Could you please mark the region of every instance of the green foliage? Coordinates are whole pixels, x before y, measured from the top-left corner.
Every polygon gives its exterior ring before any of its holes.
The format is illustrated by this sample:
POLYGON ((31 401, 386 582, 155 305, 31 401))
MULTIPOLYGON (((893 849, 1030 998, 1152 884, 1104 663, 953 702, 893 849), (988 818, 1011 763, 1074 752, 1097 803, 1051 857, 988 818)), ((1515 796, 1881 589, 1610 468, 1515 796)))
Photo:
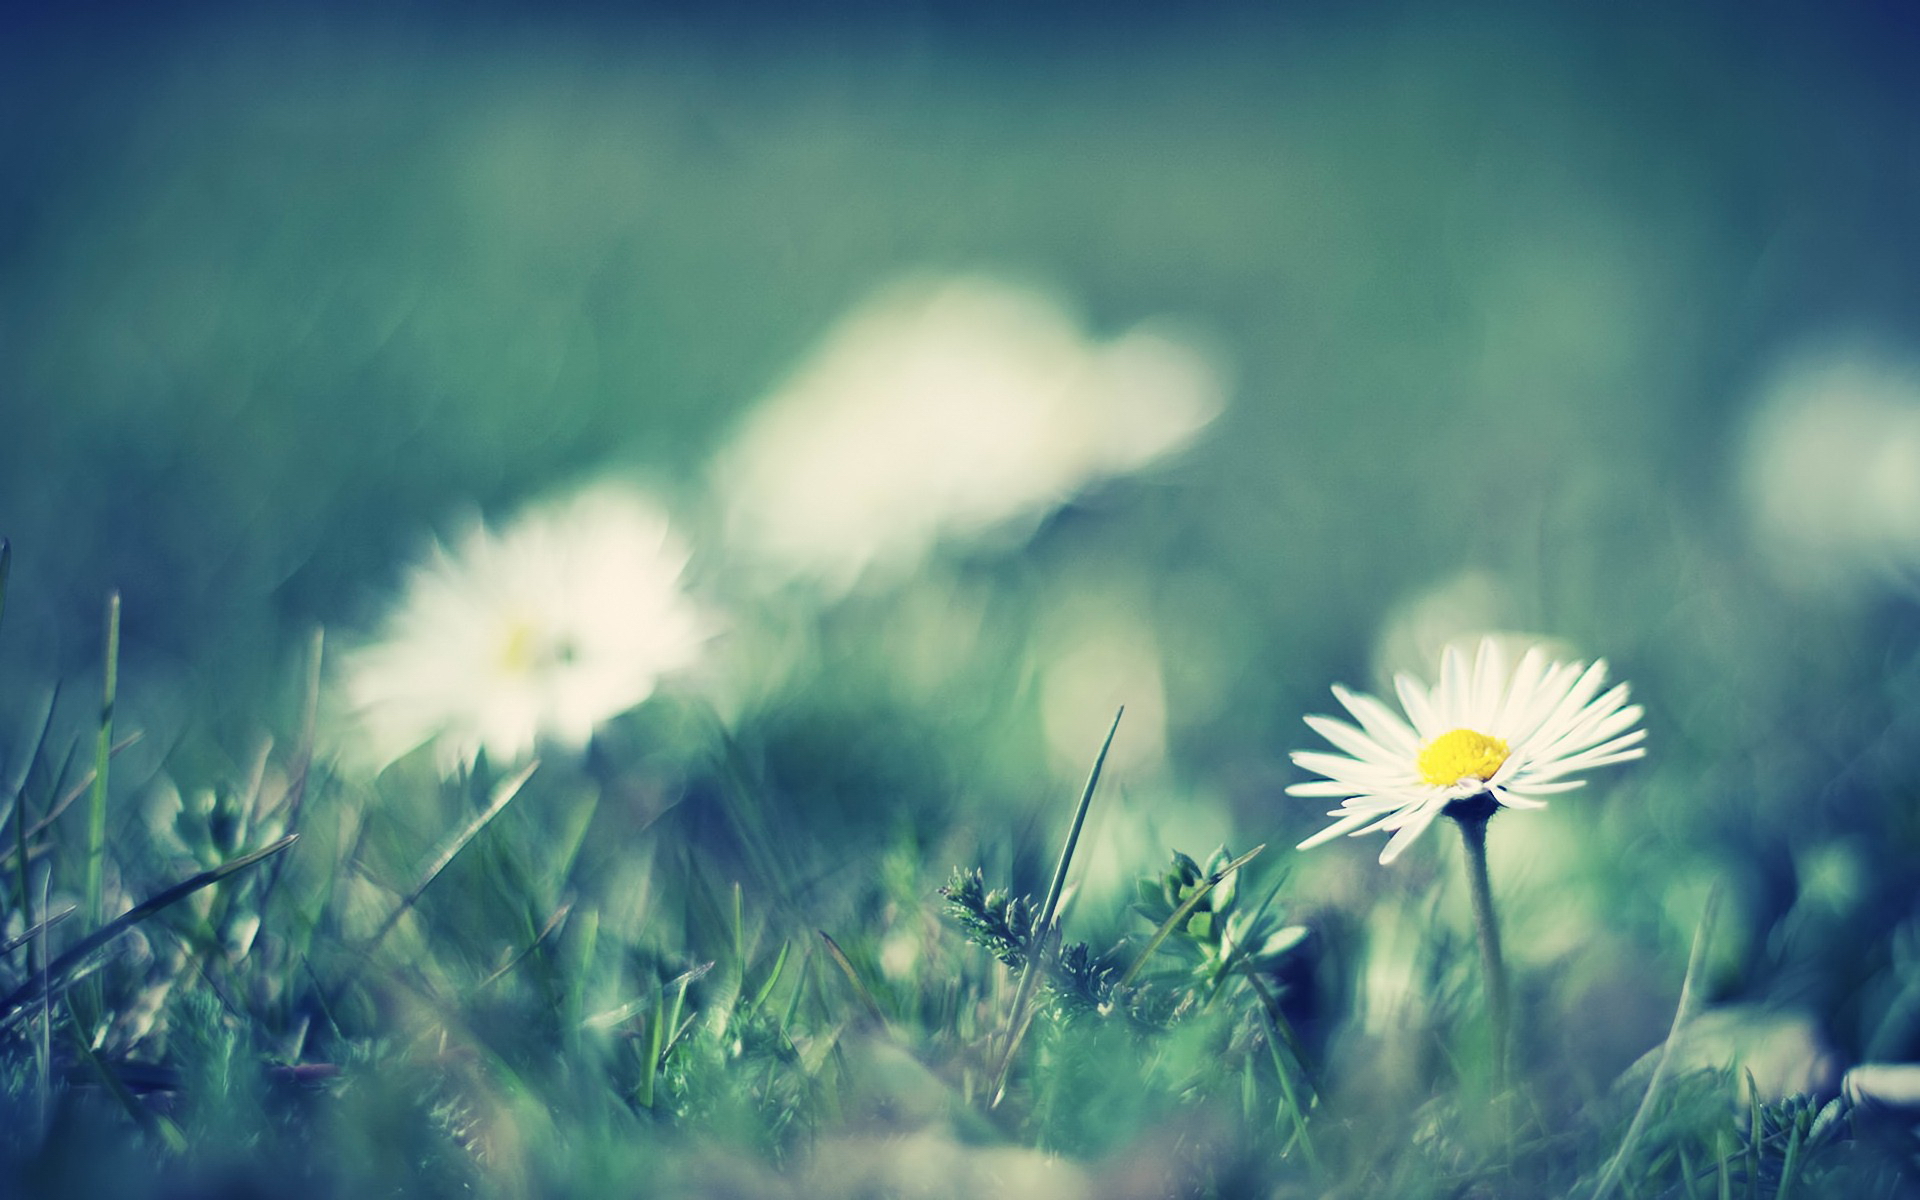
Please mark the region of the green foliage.
MULTIPOLYGON (((817 1195, 859 1194, 867 1184, 826 1174, 838 1154, 872 1165, 863 1137, 932 1138, 962 1154, 1051 1154, 1088 1179, 1152 1169, 1191 1194, 1585 1195, 1617 1156, 1623 1194, 1899 1196, 1913 1182, 1920 1141, 1887 1112, 1824 1096, 1766 1097, 1727 1071, 1682 1074, 1656 1093, 1638 1136, 1626 1135, 1637 1094, 1624 1084, 1576 1101, 1552 1056, 1535 1052, 1510 1094, 1488 1096, 1467 1049, 1376 1072, 1366 1055, 1407 1052, 1378 1033, 1303 1041, 1294 1024, 1339 991, 1317 949, 1328 933, 1292 915, 1292 862, 1260 874, 1264 849, 1172 855, 1096 912, 1078 900, 1063 924, 1123 930, 1101 942, 1044 935, 1036 896, 963 867, 934 889, 910 840, 885 846, 871 875, 821 875, 776 808, 749 744, 684 741, 670 754, 498 774, 485 761, 445 784, 404 762, 368 788, 316 767, 306 717, 296 739, 262 745, 225 775, 155 782, 98 864, 106 919, 90 929, 62 885, 91 877, 91 814, 73 802, 92 787, 37 734, 7 831, 28 871, 7 891, 0 1094, 11 1122, 0 1142, 0 1170, 47 1193, 255 1179, 266 1162, 281 1194, 357 1195, 405 1182, 414 1194, 527 1196, 642 1172, 666 1195, 765 1189, 797 1170, 817 1195), (636 829, 609 793, 670 789, 687 798, 636 829), (1022 1003, 1030 968, 1039 1001, 1022 1003)), ((1435 1046, 1470 1047, 1477 1024, 1466 942, 1434 929, 1414 964, 1435 1046)), ((1903 1022, 1904 990, 1887 999, 1886 1028, 1903 1022)))
POLYGON ((1268 977, 1281 971, 1289 955, 1299 950, 1311 931, 1304 925, 1284 925, 1275 904, 1284 881, 1275 881, 1259 904, 1249 907, 1241 903, 1241 872, 1227 870, 1234 857, 1224 845, 1210 854, 1204 867, 1176 849, 1170 867, 1158 876, 1138 880, 1135 911, 1158 926, 1179 916, 1168 944, 1174 955, 1189 967, 1195 982, 1215 989, 1235 970, 1268 977))
POLYGON ((969 871, 956 868, 950 880, 939 892, 947 901, 948 914, 963 927, 971 941, 988 951, 1008 967, 1021 968, 1026 964, 1037 920, 1036 904, 1026 896, 1013 896, 1003 889, 985 890, 983 872, 978 867, 969 871))

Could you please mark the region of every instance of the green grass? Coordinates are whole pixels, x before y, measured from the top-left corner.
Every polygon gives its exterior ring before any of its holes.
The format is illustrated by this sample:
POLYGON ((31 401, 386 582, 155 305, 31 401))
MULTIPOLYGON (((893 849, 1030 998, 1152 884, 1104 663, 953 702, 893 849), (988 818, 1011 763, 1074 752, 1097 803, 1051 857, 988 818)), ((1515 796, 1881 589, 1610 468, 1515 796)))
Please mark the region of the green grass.
MULTIPOLYGON (((335 777, 299 736, 261 751, 243 775, 199 783, 143 821, 111 821, 108 921, 68 918, 8 943, 0 1021, 1 1166, 18 1194, 144 1194, 232 1186, 281 1195, 892 1194, 886 1146, 948 1173, 917 1194, 968 1194, 1011 1169, 1095 1196, 1133 1180, 1194 1196, 1898 1196, 1912 1193, 1920 1144, 1898 1119, 1822 1099, 1764 1100, 1752 1080, 1662 1062, 1651 1082, 1616 1084, 1556 1055, 1538 1014, 1504 1095, 1474 1047, 1486 1032, 1470 941, 1441 918, 1416 954, 1430 1000, 1419 1023, 1383 1036, 1355 1024, 1366 941, 1294 909, 1292 857, 1273 850, 1138 864, 1138 884, 1103 912, 1071 903, 1081 822, 1106 800, 1097 765, 1075 809, 1043 812, 1029 835, 1064 841, 1045 894, 1004 873, 1021 848, 981 836, 978 864, 947 864, 897 832, 838 849, 799 842, 747 740, 688 740, 646 762, 537 766, 499 777, 485 764, 443 786, 409 759, 368 788, 335 777), (636 826, 622 799, 644 786, 678 798, 636 826)), ((8 891, 16 931, 94 861, 83 812, 36 821, 79 786, 41 748, 14 806, 12 839, 42 872, 37 892, 8 891)), ((1707 987, 1703 931, 1686 987, 1707 987)), ((1520 995, 1539 997, 1547 980, 1522 974, 1520 995)))

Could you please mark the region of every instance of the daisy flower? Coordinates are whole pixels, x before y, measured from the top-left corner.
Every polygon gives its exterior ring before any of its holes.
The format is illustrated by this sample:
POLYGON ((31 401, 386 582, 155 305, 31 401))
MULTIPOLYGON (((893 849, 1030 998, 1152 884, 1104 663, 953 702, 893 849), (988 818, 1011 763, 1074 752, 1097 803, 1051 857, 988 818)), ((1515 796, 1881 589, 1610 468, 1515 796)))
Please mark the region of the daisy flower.
POLYGON ((1431 689, 1405 673, 1394 680, 1405 718, 1376 698, 1335 685, 1332 692, 1358 723, 1311 715, 1304 720, 1344 754, 1300 750, 1291 756, 1297 764, 1326 778, 1289 786, 1289 795, 1340 798, 1341 806, 1328 814, 1340 819, 1300 844, 1302 850, 1344 834, 1393 833, 1379 860, 1390 864, 1450 805, 1482 797, 1499 807, 1541 808, 1547 796, 1583 786, 1582 771, 1643 756, 1642 707, 1627 704, 1628 686, 1622 683, 1602 693, 1607 663, 1551 662, 1538 647, 1529 649, 1511 672, 1499 640, 1483 639, 1470 667, 1456 647, 1445 650, 1439 684, 1431 689))
POLYGON ((693 665, 707 631, 706 622, 678 586, 688 555, 654 502, 621 486, 602 485, 526 510, 497 532, 477 524, 452 548, 440 546, 413 568, 378 640, 346 656, 341 682, 359 752, 377 769, 430 742, 444 774, 470 766, 483 749, 494 762, 524 760, 543 739, 575 750, 585 744, 597 725, 646 701, 663 675, 693 665))
POLYGON ((869 569, 900 578, 943 542, 1027 528, 1096 481, 1133 473, 1190 444, 1222 408, 1228 386, 1225 368, 1201 343, 1159 323, 1146 323, 1110 340, 1092 336, 1062 302, 1041 292, 988 277, 912 278, 885 288, 840 321, 792 375, 756 407, 715 461, 714 478, 730 537, 775 578, 811 579, 839 594, 852 589, 869 569))

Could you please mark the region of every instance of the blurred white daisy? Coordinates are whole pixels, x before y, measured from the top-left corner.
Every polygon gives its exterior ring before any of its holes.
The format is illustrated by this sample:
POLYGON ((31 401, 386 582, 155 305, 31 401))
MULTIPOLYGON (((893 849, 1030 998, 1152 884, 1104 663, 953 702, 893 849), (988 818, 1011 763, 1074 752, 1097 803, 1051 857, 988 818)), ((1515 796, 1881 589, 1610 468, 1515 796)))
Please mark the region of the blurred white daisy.
POLYGON ((1754 534, 1776 573, 1789 584, 1843 593, 1864 583, 1913 581, 1920 566, 1920 360, 1911 353, 1856 343, 1802 348, 1785 358, 1763 381, 1745 442, 1742 482, 1754 534))
POLYGON ((1342 799, 1335 823, 1299 844, 1302 850, 1339 836, 1384 831, 1393 833, 1379 860, 1384 864, 1395 860, 1451 803, 1485 794, 1501 807, 1543 808, 1545 796, 1583 786, 1578 772, 1643 756, 1642 707, 1627 705, 1627 684, 1599 693, 1608 671, 1605 663, 1553 662, 1537 647, 1528 650, 1510 674, 1501 641, 1484 638, 1470 667, 1458 649, 1445 650, 1439 684, 1430 689, 1409 674, 1396 675, 1395 684, 1406 718, 1373 697, 1336 686, 1331 690, 1359 725, 1323 716, 1307 716, 1306 722, 1345 754, 1299 750, 1291 756, 1296 763, 1327 778, 1289 786, 1289 794, 1342 799))
POLYGON ((1223 406, 1226 374, 1216 359, 1186 335, 1144 325, 1107 342, 1092 339, 1062 304, 1042 293, 985 277, 907 280, 884 289, 841 321, 811 356, 750 415, 714 464, 715 483, 734 543, 777 577, 811 579, 839 592, 851 588, 870 566, 909 570, 941 539, 970 537, 1045 515, 1094 481, 1135 471, 1189 443, 1223 406))
POLYGON ((444 773, 471 765, 482 749, 497 764, 526 758, 543 739, 571 748, 583 747, 598 724, 647 700, 661 676, 693 664, 706 633, 706 621, 679 587, 688 554, 653 501, 618 485, 601 485, 525 510, 496 533, 477 523, 452 549, 439 545, 412 572, 377 641, 347 655, 341 683, 359 752, 377 769, 429 742, 444 773))

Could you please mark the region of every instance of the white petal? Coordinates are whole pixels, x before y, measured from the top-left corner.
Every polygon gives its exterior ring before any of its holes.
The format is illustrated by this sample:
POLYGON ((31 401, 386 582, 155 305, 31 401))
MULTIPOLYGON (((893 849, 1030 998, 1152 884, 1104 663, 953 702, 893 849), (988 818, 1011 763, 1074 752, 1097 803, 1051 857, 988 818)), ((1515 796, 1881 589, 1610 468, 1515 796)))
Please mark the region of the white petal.
POLYGON ((1419 738, 1410 725, 1374 697, 1335 685, 1332 692, 1371 736, 1384 747, 1398 751, 1410 757, 1418 755, 1419 738))
POLYGON ((1485 731, 1512 740, 1514 735, 1509 732, 1526 712, 1546 669, 1547 660, 1543 651, 1537 646, 1528 649, 1517 666, 1503 702, 1491 728, 1485 731))
POLYGON ((1528 739, 1532 743, 1535 739, 1549 745, 1558 740, 1592 698, 1604 681, 1607 669, 1606 660, 1600 659, 1590 665, 1528 739))
POLYGON ((1305 850, 1322 844, 1351 831, 1371 819, 1372 814, 1363 813, 1347 817, 1323 829, 1296 845, 1296 849, 1305 850))
POLYGON ((1644 735, 1644 730, 1634 729, 1644 712, 1639 706, 1630 706, 1597 722, 1586 721, 1571 729, 1550 745, 1539 747, 1528 746, 1529 760, 1543 765, 1584 753, 1597 745, 1610 744, 1621 736, 1644 735))
POLYGON ((1371 823, 1349 833, 1348 837, 1357 837, 1379 832, 1395 830, 1404 822, 1402 818, 1408 813, 1413 812, 1413 808, 1403 806, 1391 813, 1380 816, 1371 823))
POLYGON ((1489 731, 1499 711, 1502 688, 1506 680, 1506 660, 1504 650, 1496 639, 1489 637, 1482 640, 1475 657, 1469 696, 1463 725, 1484 732, 1489 731))
POLYGON ((1468 724, 1471 681, 1464 658, 1456 647, 1450 645, 1443 651, 1441 677, 1436 704, 1440 720, 1446 729, 1462 727, 1468 724))
POLYGON ((1586 779, 1547 781, 1539 781, 1529 778, 1503 787, 1502 791, 1527 795, 1551 795, 1576 790, 1587 785, 1586 779))
MULTIPOLYGON (((1623 682, 1588 704, 1564 723, 1555 740, 1560 743, 1586 736, 1587 731, 1607 721, 1620 711, 1628 698, 1629 686, 1623 682)), ((1536 743, 1545 744, 1543 738, 1535 738, 1536 743)), ((1588 738, 1589 744, 1594 739, 1588 738)))
POLYGON ((1434 711, 1429 694, 1424 686, 1412 676, 1400 673, 1394 679, 1396 691, 1408 716, 1423 742, 1429 742, 1446 732, 1450 727, 1441 724, 1434 711))
POLYGON ((1527 782, 1521 786, 1531 786, 1535 781, 1556 779, 1572 773, 1645 756, 1645 747, 1638 744, 1645 738, 1645 730, 1636 730, 1610 742, 1575 755, 1557 759, 1525 770, 1515 777, 1517 784, 1523 777, 1527 782))
POLYGON ((1396 768, 1323 752, 1296 751, 1291 754, 1292 760, 1299 766, 1334 779, 1360 781, 1374 781, 1388 785, 1410 782, 1418 778, 1410 768, 1396 768))
POLYGON ((1382 865, 1389 865, 1403 853, 1411 843, 1421 835, 1446 806, 1444 802, 1435 802, 1423 806, 1414 812, 1406 823, 1402 824, 1383 850, 1379 860, 1382 865))
POLYGON ((1404 764, 1408 759, 1406 755, 1391 752, 1359 729, 1340 721, 1328 717, 1310 716, 1303 719, 1313 729, 1335 746, 1360 760, 1383 766, 1404 764))
POLYGON ((1524 709, 1516 712, 1509 730, 1503 734, 1511 744, 1517 747, 1532 738, 1566 693, 1567 688, 1578 675, 1582 665, 1577 663, 1552 663, 1533 690, 1524 709))
POLYGON ((1503 788, 1490 788, 1489 792, 1499 804, 1505 807, 1527 810, 1547 807, 1547 802, 1522 795, 1503 788))
POLYGON ((1364 794, 1365 790, 1356 785, 1339 780, 1314 780, 1290 785, 1284 789, 1286 794, 1297 796, 1337 797, 1364 794))
POLYGON ((1350 798, 1344 801, 1340 808, 1327 812, 1328 816, 1344 816, 1352 813, 1363 812, 1373 815, 1406 808, 1421 803, 1427 798, 1424 794, 1416 795, 1395 793, 1391 794, 1369 794, 1350 798))

